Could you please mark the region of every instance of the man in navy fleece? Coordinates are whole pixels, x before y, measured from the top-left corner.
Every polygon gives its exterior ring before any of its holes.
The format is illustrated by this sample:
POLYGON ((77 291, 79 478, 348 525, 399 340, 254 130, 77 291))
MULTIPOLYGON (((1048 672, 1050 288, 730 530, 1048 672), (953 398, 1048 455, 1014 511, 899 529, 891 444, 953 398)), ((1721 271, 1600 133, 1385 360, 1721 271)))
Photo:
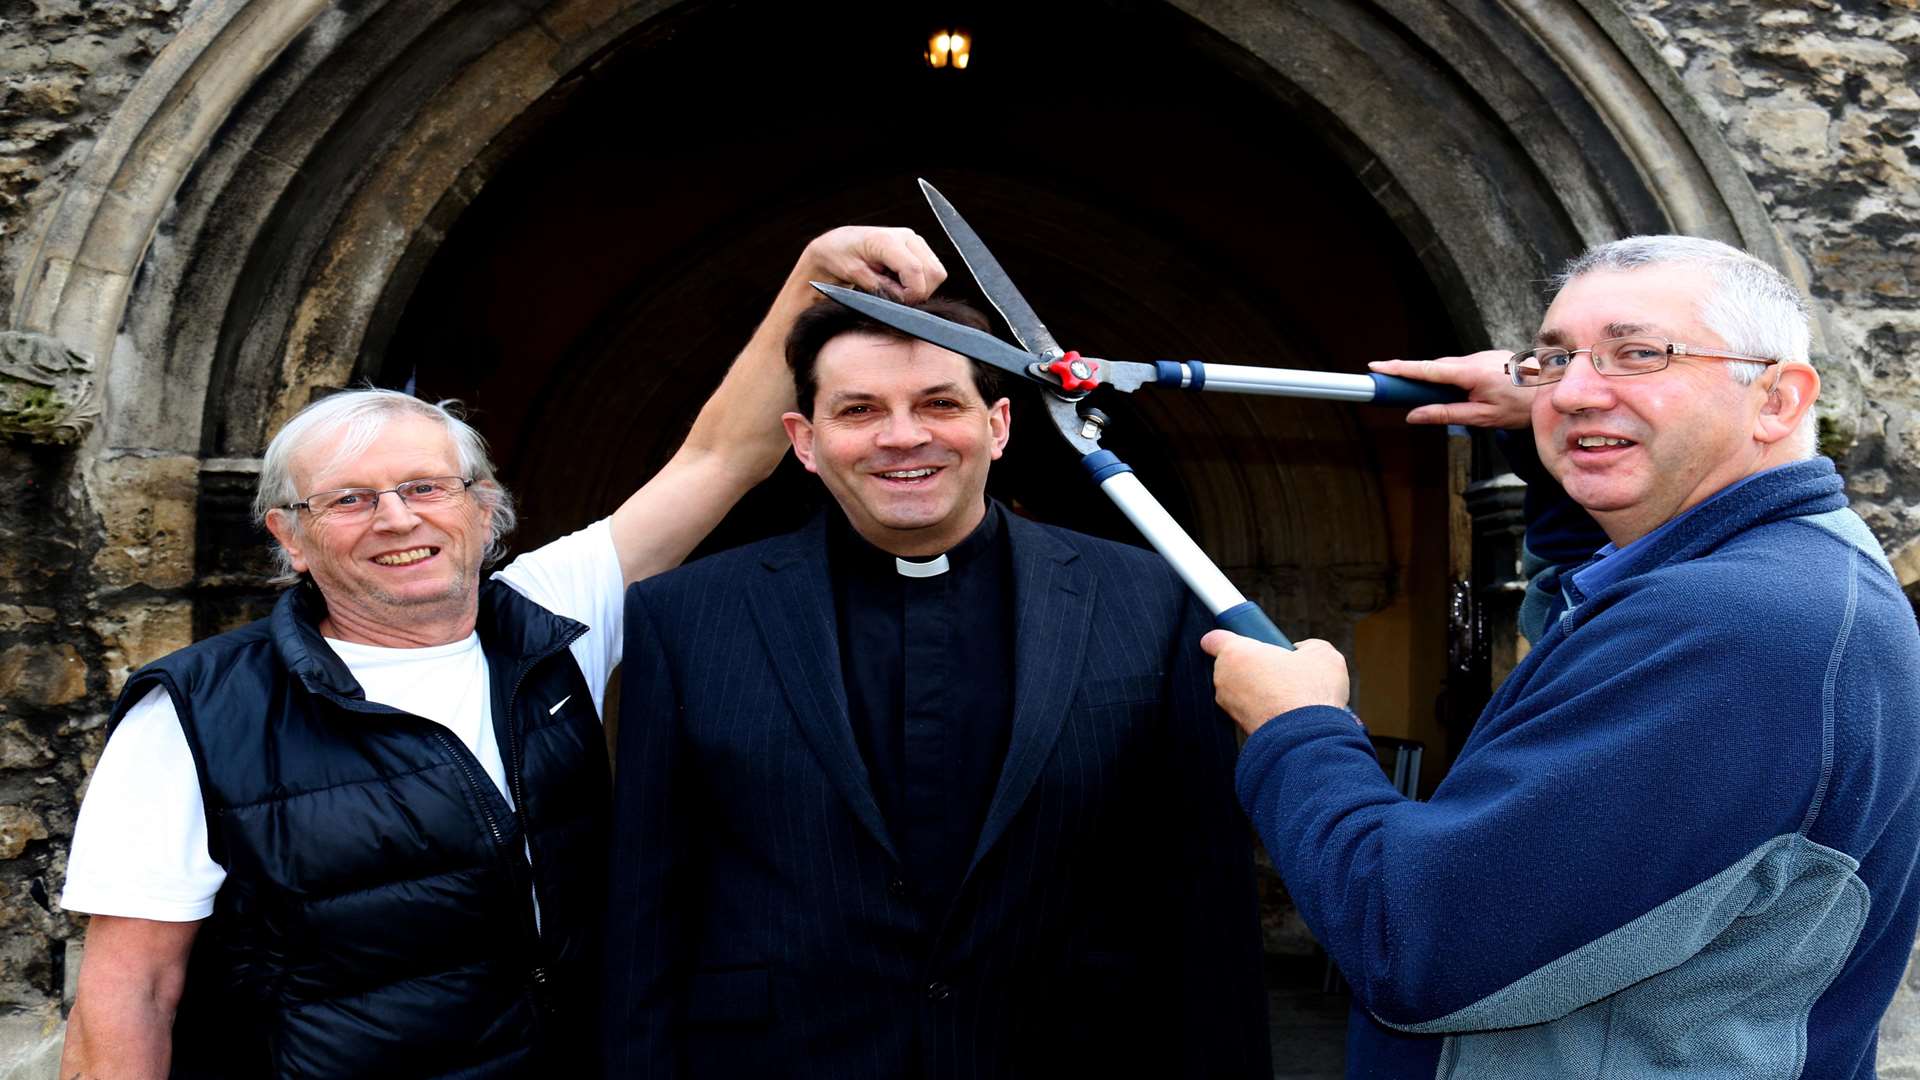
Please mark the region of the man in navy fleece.
POLYGON ((1293 654, 1218 631, 1208 635, 1219 702, 1250 735, 1236 773, 1239 794, 1306 920, 1355 988, 1348 1075, 1390 1077, 1873 1077, 1877 1023, 1901 979, 1920 918, 1920 633, 1882 551, 1848 502, 1830 462, 1815 455, 1806 309, 1796 290, 1774 269, 1721 243, 1680 237, 1637 237, 1595 248, 1569 266, 1530 351, 1378 365, 1376 370, 1468 387, 1468 403, 1415 409, 1409 420, 1531 429, 1541 465, 1612 541, 1557 576, 1558 596, 1532 606, 1534 649, 1500 687, 1429 802, 1398 797, 1348 711, 1345 661, 1325 642, 1304 642, 1293 654))

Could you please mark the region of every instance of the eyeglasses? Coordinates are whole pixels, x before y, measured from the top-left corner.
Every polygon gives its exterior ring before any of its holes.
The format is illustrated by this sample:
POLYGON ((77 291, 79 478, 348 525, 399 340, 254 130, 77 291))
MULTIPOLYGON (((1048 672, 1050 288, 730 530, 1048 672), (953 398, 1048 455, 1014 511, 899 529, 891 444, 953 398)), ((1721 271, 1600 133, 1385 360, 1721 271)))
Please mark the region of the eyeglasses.
POLYGON ((1603 376, 1620 377, 1647 374, 1665 369, 1674 357, 1704 358, 1772 365, 1781 362, 1775 359, 1697 348, 1656 337, 1636 336, 1602 340, 1586 348, 1571 350, 1550 346, 1514 353, 1507 366, 1513 385, 1524 387, 1547 385, 1561 380, 1577 354, 1587 353, 1596 371, 1603 376))
POLYGON ((375 513, 381 495, 392 492, 409 508, 418 510, 453 504, 463 497, 474 480, 455 476, 412 479, 389 489, 347 488, 319 492, 308 497, 305 501, 289 504, 284 508, 290 510, 307 510, 318 518, 334 521, 348 521, 371 517, 375 513))

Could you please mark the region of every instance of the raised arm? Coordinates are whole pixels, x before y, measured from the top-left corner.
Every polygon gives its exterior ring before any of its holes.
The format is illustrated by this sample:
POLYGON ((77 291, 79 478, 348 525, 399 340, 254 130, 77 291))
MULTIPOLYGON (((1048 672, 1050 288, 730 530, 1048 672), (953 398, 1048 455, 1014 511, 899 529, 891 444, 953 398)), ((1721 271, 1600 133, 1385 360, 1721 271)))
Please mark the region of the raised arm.
POLYGON ((945 269, 923 240, 909 229, 848 226, 824 234, 807 245, 768 313, 696 419, 686 441, 667 464, 612 515, 613 536, 627 584, 679 564, 747 491, 771 473, 789 446, 779 416, 793 407, 794 388, 784 360, 784 343, 794 318, 820 297, 807 283, 818 280, 878 291, 907 303, 926 299, 945 279, 945 269))
POLYGON ((68 1080, 95 1078, 164 1079, 170 1071, 172 1024, 185 982, 189 955, 200 922, 166 922, 136 918, 95 915, 90 920, 75 1001, 69 1020, 59 1074, 68 1080))

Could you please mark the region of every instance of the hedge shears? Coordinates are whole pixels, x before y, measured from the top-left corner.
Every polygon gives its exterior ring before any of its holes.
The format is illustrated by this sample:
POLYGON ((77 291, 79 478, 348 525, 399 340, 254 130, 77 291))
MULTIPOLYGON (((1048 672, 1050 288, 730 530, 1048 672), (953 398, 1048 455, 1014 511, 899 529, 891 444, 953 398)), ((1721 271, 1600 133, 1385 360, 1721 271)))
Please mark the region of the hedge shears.
POLYGON ((1218 627, 1288 649, 1293 645, 1260 608, 1241 593, 1116 455, 1099 445, 1107 417, 1088 405, 1088 397, 1101 388, 1130 393, 1146 386, 1186 390, 1286 396, 1405 406, 1463 400, 1460 389, 1388 376, 1212 364, 1190 361, 1125 362, 1093 358, 1060 347, 981 239, 949 201, 924 179, 919 184, 938 220, 986 298, 1006 322, 1019 348, 986 333, 863 292, 817 282, 813 286, 835 301, 906 334, 1039 384, 1048 414, 1094 481, 1214 615, 1218 627))

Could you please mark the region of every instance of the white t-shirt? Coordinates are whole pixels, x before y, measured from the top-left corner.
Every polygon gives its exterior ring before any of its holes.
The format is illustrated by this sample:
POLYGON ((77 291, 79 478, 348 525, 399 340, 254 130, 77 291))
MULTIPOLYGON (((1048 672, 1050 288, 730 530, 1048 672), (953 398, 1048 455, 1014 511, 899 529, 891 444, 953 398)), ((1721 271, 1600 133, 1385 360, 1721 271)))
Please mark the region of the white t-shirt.
MULTIPOLYGON (((209 855, 204 806, 193 761, 171 699, 157 686, 130 708, 108 742, 93 774, 76 823, 61 906, 70 911, 180 922, 206 919, 226 873, 209 855)), ((493 728, 487 666, 477 633, 459 642, 419 649, 382 648, 327 639, 371 700, 440 723, 459 737, 510 801, 502 756, 493 728)), ((601 712, 607 680, 621 653, 624 582, 608 521, 602 520, 514 560, 494 576, 542 607, 590 627, 570 648, 590 689, 595 713, 601 712)))

